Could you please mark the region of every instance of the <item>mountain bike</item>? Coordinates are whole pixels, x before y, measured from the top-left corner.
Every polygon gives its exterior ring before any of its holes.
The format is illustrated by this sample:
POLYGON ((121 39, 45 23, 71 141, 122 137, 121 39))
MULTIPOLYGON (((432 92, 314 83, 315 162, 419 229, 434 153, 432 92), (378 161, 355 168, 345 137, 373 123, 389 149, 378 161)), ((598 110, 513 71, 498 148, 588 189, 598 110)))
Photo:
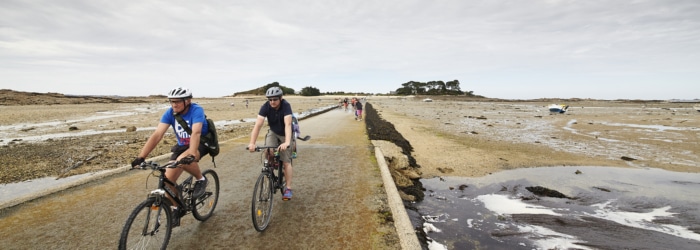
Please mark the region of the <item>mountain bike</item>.
POLYGON ((167 168, 176 168, 183 164, 190 164, 195 157, 187 157, 177 162, 170 162, 162 166, 152 161, 146 162, 132 169, 150 169, 154 172, 150 176, 158 176, 158 187, 149 193, 147 199, 138 205, 129 216, 120 236, 119 249, 166 249, 173 227, 172 222, 175 217, 180 218, 190 213, 199 221, 205 221, 211 217, 218 202, 220 188, 218 175, 214 170, 208 169, 201 173, 209 181, 204 194, 198 198, 193 198, 194 186, 193 176, 190 176, 179 185, 166 178, 165 173, 167 168), (175 214, 171 208, 171 201, 167 198, 166 194, 173 198, 178 208, 175 214), (177 191, 173 191, 166 184, 177 186, 177 191))
POLYGON ((261 158, 263 165, 261 172, 256 182, 253 193, 251 205, 252 219, 254 227, 259 233, 265 230, 269 224, 271 218, 273 206, 273 194, 279 190, 282 195, 286 186, 283 168, 284 168, 277 150, 278 146, 256 146, 255 151, 260 152, 262 151, 261 158), (265 153, 266 150, 270 153, 265 153))
MULTIPOLYGON (((251 204, 251 212, 254 228, 259 232, 264 231, 269 224, 272 215, 273 203, 273 195, 279 190, 282 196, 286 187, 286 182, 284 174, 284 167, 282 163, 276 146, 256 146, 254 151, 262 152, 260 161, 264 163, 254 188, 251 204)), ((296 140, 306 141, 311 138, 308 134, 304 137, 297 136, 293 137, 294 141, 294 145, 296 145, 296 140)), ((250 150, 247 146, 245 150, 250 150)))

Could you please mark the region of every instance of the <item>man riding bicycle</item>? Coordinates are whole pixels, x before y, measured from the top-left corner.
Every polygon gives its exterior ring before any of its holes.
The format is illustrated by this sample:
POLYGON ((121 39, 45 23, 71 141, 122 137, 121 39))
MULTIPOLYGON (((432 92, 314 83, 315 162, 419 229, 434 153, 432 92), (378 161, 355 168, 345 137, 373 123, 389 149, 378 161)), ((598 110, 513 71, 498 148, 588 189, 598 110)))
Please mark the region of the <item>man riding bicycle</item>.
POLYGON ((250 152, 255 152, 256 142, 261 128, 266 118, 270 128, 266 136, 265 145, 279 145, 278 150, 280 154, 280 159, 283 163, 286 180, 286 189, 283 194, 283 200, 290 200, 292 196, 292 150, 286 150, 292 148, 294 142, 292 138, 294 135, 292 131, 292 111, 291 104, 282 98, 284 92, 278 87, 271 87, 266 92, 267 101, 262 105, 259 111, 256 122, 252 131, 250 142, 248 148, 250 152))
MULTIPOLYGON (((201 136, 205 135, 209 132, 203 108, 197 104, 192 102, 192 94, 190 90, 186 88, 175 88, 168 93, 168 97, 171 107, 162 116, 158 125, 141 150, 138 156, 132 163, 132 167, 137 166, 144 162, 149 153, 153 150, 162 139, 169 127, 173 128, 178 143, 171 150, 172 154, 170 158, 171 161, 179 161, 184 158, 190 156, 194 156, 194 161, 188 164, 180 164, 181 168, 168 168, 165 174, 168 179, 177 181, 183 170, 189 173, 196 179, 193 197, 196 198, 200 197, 205 193, 205 189, 207 185, 207 180, 202 174, 198 164, 199 159, 209 153, 208 148, 201 143, 201 136), (176 115, 181 117, 191 130, 191 134, 186 131, 176 119, 176 115)), ((173 216, 178 219, 173 222, 177 227, 179 224, 179 216, 173 216)), ((176 186, 168 186, 173 190, 177 190, 176 186)), ((171 204, 176 204, 170 196, 171 204)), ((173 207, 175 212, 177 207, 173 207)))

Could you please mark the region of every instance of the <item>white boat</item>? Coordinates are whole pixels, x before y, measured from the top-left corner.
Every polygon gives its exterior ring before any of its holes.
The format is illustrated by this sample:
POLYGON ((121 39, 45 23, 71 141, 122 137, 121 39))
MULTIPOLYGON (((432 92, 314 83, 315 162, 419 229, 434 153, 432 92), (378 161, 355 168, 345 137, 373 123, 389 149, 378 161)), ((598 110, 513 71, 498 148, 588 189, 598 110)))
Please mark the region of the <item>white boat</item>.
POLYGON ((553 113, 565 113, 567 110, 569 106, 564 104, 552 104, 548 106, 549 111, 553 113))
POLYGON ((433 100, 429 98, 425 98, 424 100, 423 98, 423 102, 432 102, 433 100))

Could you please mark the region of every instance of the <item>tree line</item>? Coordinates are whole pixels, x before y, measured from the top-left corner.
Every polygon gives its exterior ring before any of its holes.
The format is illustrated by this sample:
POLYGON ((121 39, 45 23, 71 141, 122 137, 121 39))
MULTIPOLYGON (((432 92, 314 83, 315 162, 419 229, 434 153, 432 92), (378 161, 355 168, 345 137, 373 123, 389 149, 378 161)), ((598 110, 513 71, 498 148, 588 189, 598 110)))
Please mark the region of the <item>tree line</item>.
MULTIPOLYGON (((460 83, 457 79, 452 81, 445 82, 443 81, 434 81, 424 82, 410 81, 402 84, 402 87, 397 89, 395 94, 398 95, 462 95, 466 94, 460 89, 460 83)), ((467 92, 471 95, 472 91, 467 92)))
MULTIPOLYGON (((435 81, 423 82, 411 81, 401 84, 402 87, 399 88, 391 94, 396 95, 463 95, 474 96, 473 91, 463 92, 461 89, 459 80, 454 80, 452 81, 435 81)), ((280 85, 277 81, 263 86, 262 87, 247 91, 234 93, 234 96, 241 94, 264 95, 266 90, 271 87, 280 87, 283 91, 285 95, 290 94, 296 94, 296 91, 292 88, 280 85)), ((312 86, 308 86, 301 89, 298 94, 302 96, 319 96, 323 94, 328 95, 370 95, 370 93, 352 93, 340 91, 334 92, 327 92, 323 93, 317 88, 312 86)))

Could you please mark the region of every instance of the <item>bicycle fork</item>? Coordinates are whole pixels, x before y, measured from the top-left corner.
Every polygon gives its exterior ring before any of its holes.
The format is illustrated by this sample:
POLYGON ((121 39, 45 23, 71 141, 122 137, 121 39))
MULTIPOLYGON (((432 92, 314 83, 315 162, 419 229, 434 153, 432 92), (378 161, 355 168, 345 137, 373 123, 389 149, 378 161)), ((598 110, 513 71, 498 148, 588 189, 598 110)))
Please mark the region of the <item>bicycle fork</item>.
POLYGON ((168 204, 163 202, 163 198, 165 197, 165 190, 161 189, 157 189, 150 192, 148 196, 150 198, 155 198, 155 200, 148 211, 149 215, 146 220, 145 225, 142 232, 142 235, 148 235, 153 236, 158 232, 161 225, 161 216, 164 216, 161 209, 170 209, 163 206, 164 204, 168 204), (150 222, 150 217, 151 219, 150 213, 154 212, 156 213, 155 221, 155 225, 152 230, 149 231, 148 225, 150 222))

